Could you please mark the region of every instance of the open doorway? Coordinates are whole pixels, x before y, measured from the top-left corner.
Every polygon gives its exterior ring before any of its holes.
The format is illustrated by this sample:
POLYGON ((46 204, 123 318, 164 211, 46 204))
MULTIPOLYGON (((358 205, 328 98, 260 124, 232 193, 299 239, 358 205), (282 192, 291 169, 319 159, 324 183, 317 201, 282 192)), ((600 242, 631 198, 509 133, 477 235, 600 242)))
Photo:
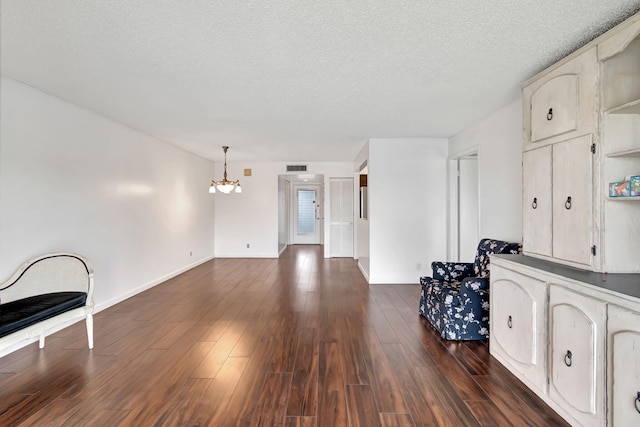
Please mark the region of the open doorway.
POLYGON ((278 186, 279 192, 279 237, 278 242, 280 255, 289 244, 324 244, 324 174, 284 174, 278 176, 279 182, 278 186))
POLYGON ((453 261, 468 262, 473 261, 479 239, 480 213, 478 155, 477 146, 471 150, 451 158, 449 163, 450 171, 449 188, 450 201, 449 259, 453 261))

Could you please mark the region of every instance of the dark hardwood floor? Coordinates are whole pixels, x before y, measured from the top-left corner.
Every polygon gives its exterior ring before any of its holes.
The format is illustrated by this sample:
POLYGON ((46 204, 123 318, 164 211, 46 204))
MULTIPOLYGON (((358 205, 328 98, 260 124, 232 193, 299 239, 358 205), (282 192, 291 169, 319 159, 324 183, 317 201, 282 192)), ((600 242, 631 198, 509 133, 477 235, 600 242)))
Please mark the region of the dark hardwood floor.
MULTIPOLYGON (((292 246, 278 259, 216 259, 95 315, 95 349, 87 350, 84 321, 48 337, 45 349, 40 351, 35 343, 0 359, 0 426, 267 426, 304 427, 369 426, 542 426, 567 425, 560 418, 489 355, 487 342, 445 342, 417 315, 419 285, 367 285, 352 259, 323 259, 320 246, 292 246)), ((97 271, 96 286, 102 285, 97 271)))

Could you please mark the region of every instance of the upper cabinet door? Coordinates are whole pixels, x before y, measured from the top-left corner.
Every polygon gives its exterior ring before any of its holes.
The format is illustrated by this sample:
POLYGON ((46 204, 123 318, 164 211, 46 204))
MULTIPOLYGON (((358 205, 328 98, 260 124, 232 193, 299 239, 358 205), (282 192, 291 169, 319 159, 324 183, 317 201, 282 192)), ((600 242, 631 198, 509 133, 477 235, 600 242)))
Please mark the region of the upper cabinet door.
POLYGON ((534 142, 573 131, 578 128, 578 105, 579 76, 575 74, 566 74, 554 78, 545 83, 533 93, 531 100, 531 141, 534 142))
POLYGON ((550 70, 542 73, 526 84, 523 89, 524 109, 523 114, 524 136, 524 149, 528 150, 547 143, 554 143, 562 140, 595 132, 597 115, 596 104, 597 82, 597 65, 596 48, 594 47, 550 70))
POLYGON ((527 254, 531 253, 548 256, 552 256, 552 149, 550 145, 523 153, 523 251, 527 254))
POLYGON ((591 249, 592 243, 592 171, 593 155, 591 151, 591 136, 588 135, 553 145, 553 257, 585 265, 591 265, 592 261, 591 249))

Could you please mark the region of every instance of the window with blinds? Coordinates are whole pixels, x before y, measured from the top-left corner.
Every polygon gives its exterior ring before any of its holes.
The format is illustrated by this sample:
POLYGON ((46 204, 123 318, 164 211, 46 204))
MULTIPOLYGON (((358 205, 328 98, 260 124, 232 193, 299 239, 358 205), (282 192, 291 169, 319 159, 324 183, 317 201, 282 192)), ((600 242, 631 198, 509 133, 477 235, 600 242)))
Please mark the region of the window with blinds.
POLYGON ((298 210, 297 214, 298 218, 298 228, 297 233, 298 235, 315 234, 316 230, 315 212, 316 208, 315 204, 316 192, 315 190, 306 190, 300 189, 297 191, 298 205, 298 210))

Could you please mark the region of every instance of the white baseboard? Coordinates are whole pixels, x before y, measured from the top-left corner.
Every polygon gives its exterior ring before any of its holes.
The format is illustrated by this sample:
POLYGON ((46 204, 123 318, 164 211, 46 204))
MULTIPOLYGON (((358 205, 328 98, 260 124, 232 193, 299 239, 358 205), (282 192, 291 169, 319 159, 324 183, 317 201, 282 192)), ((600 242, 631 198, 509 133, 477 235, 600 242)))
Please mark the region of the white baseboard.
POLYGON ((288 249, 289 245, 286 245, 279 251, 278 256, 279 257, 288 249))
POLYGON ((265 258, 269 258, 274 259, 279 257, 278 252, 268 252, 261 253, 251 253, 250 254, 244 253, 226 253, 216 254, 214 258, 233 258, 248 259, 265 258))
POLYGON ((365 270, 361 264, 359 260, 358 261, 357 265, 359 269, 363 275, 368 284, 369 282, 369 276, 367 272, 365 270))
POLYGON ((99 312, 149 289, 150 289, 197 266, 215 258, 212 255, 211 257, 207 257, 181 268, 162 276, 125 293, 117 296, 107 301, 105 301, 95 305, 94 310, 94 314, 99 312))

